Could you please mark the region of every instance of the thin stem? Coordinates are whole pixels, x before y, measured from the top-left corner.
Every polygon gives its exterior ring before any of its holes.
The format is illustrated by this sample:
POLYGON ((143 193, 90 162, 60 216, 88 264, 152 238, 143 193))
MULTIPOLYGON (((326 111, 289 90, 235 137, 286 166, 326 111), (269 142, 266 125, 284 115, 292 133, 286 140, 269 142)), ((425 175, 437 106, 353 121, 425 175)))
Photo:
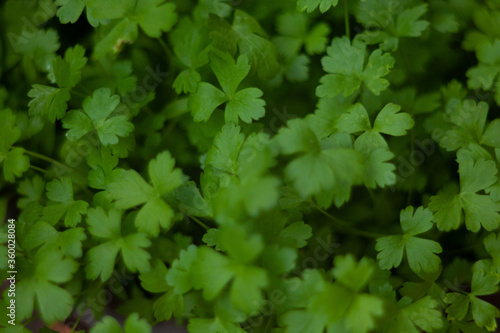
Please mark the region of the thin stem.
POLYGON ((71 89, 71 93, 75 94, 76 95, 84 98, 88 97, 88 95, 81 92, 73 89, 72 91, 71 89))
POLYGON ((175 119, 170 121, 168 127, 163 131, 161 141, 163 141, 170 133, 175 127, 178 121, 178 119, 175 119))
POLYGON ((71 332, 70 333, 76 332, 75 331, 77 326, 83 316, 83 315, 85 312, 88 306, 85 306, 84 310, 81 312, 75 323, 72 328, 71 332))
POLYGON ((211 228, 207 226, 207 225, 197 218, 193 216, 189 216, 187 217, 192 219, 198 224, 206 230, 210 229, 211 228))
MULTIPOLYGON (((67 169, 71 169, 70 167, 56 160, 44 155, 28 150, 27 150, 23 148, 25 153, 25 154, 30 155, 37 158, 44 160, 53 164, 56 164, 62 167, 67 169)), ((13 148, 17 148, 14 146, 10 147, 13 148)))
POLYGON ((168 46, 163 39, 159 38, 157 38, 162 48, 169 58, 174 58, 174 56, 172 52, 168 46))
POLYGON ((346 35, 350 40, 350 26, 349 19, 348 4, 347 6, 348 1, 346 0, 344 0, 344 6, 345 12, 344 10, 345 20, 345 31, 346 35))
POLYGON ((314 201, 310 200, 310 202, 314 208, 326 216, 330 219, 338 224, 343 227, 347 227, 349 223, 332 215, 324 210, 315 203, 314 201))
POLYGON ((41 313, 38 313, 38 314, 34 316, 27 320, 23 323, 21 324, 24 326, 34 321, 40 317, 41 315, 41 313))
POLYGON ((269 330, 270 329, 272 320, 272 316, 270 316, 267 321, 266 325, 264 329, 264 333, 267 333, 269 330))
POLYGON ((372 189, 367 187, 367 191, 368 191, 373 203, 373 205, 376 205, 376 197, 372 189))
POLYGON ((47 172, 46 170, 36 166, 32 165, 30 165, 29 168, 30 168, 37 171, 44 173, 48 173, 47 172))
POLYGON ((368 238, 378 238, 384 236, 379 234, 366 231, 351 227, 349 222, 345 221, 334 216, 324 210, 311 200, 310 201, 310 202, 314 208, 320 212, 331 220, 336 224, 338 228, 342 229, 346 232, 355 235, 368 238))
MULTIPOLYGON (((407 202, 407 206, 411 204, 413 192, 414 178, 414 177, 416 170, 413 170, 413 171, 410 176, 410 186, 408 194, 407 202)), ((409 158, 413 157, 414 147, 415 135, 414 131, 414 127, 413 126, 410 130, 410 153, 409 158)), ((412 108, 411 110, 411 115, 414 120, 414 113, 412 108)))

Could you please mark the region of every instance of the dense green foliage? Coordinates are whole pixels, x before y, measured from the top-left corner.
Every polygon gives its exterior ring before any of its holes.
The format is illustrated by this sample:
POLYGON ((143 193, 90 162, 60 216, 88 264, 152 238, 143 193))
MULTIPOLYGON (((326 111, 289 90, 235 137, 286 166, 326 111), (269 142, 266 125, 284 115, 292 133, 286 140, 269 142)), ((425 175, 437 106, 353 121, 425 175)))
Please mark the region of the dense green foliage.
MULTIPOLYGON (((0 317, 5 332, 29 332, 22 326, 38 313, 47 326, 87 309, 99 320, 90 333, 150 332, 154 325, 174 318, 192 333, 349 333, 484 332, 497 330, 500 271, 500 81, 500 0, 443 0, 427 2, 419 0, 240 0, 9 0, 0 5, 0 216, 16 219, 16 327, 7 323, 8 317, 0 317), (114 318, 102 315, 111 302, 116 311, 128 317, 123 327, 114 318)), ((0 259, 2 277, 7 278, 7 245, 2 245, 0 259)), ((3 244, 8 238, 6 223, 0 231, 3 244)), ((1 304, 4 309, 10 302, 5 289, 1 304)))

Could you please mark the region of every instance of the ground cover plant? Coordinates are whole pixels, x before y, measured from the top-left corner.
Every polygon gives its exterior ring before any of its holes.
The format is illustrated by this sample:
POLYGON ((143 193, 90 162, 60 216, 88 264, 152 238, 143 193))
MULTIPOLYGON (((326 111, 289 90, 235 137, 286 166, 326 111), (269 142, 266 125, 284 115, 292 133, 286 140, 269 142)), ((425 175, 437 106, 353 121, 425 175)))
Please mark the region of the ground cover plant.
POLYGON ((296 333, 439 332, 496 332, 499 313, 500 245, 500 114, 500 1, 339 0, 10 0, 0 3, 0 211, 2 218, 0 267, 4 281, 1 303, 7 314, 0 317, 2 332, 31 332, 29 325, 38 320, 45 325, 39 332, 54 332, 54 323, 68 323, 74 331, 148 333, 166 321, 175 321, 192 333, 296 333))

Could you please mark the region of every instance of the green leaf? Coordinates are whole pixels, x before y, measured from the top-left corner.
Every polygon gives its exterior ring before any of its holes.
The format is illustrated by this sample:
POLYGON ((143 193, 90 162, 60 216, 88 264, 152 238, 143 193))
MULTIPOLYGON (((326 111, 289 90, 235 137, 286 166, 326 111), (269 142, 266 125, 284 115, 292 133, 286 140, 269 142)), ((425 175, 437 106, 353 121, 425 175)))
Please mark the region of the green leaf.
POLYGON ((89 279, 96 279, 100 276, 102 281, 106 281, 111 277, 115 263, 116 259, 120 249, 120 245, 116 242, 107 242, 100 245, 96 246, 92 248, 87 252, 85 257, 87 262, 86 269, 86 277, 89 279))
POLYGON ((245 55, 239 56, 236 63, 231 55, 214 49, 209 53, 210 65, 220 84, 224 92, 227 96, 232 97, 236 92, 239 85, 248 74, 250 70, 250 65, 248 61, 248 57, 245 55))
POLYGON ((73 47, 66 50, 64 58, 67 63, 69 63, 70 67, 69 80, 70 80, 69 85, 70 87, 74 87, 80 82, 82 69, 84 68, 87 63, 87 59, 85 56, 85 49, 81 46, 77 44, 73 47))
POLYGON ((364 258, 357 263, 353 255, 347 255, 345 256, 336 256, 334 260, 334 267, 332 271, 334 277, 340 282, 346 286, 357 292, 361 290, 366 284, 370 278, 373 272, 374 268, 372 263, 368 260, 364 258))
POLYGON ((421 16, 427 12, 428 4, 424 4, 405 10, 398 15, 396 23, 396 31, 398 36, 415 37, 421 36, 423 31, 429 26, 429 22, 422 20, 418 20, 421 16))
POLYGON ((151 160, 149 164, 149 174, 152 184, 148 184, 135 170, 120 170, 113 179, 106 190, 108 197, 115 202, 115 206, 120 209, 129 209, 143 204, 136 217, 135 223, 139 230, 153 236, 157 236, 160 231, 160 227, 166 229, 170 228, 174 215, 174 211, 165 201, 162 196, 166 195, 183 184, 186 180, 180 169, 174 168, 175 162, 169 151, 165 151, 157 155, 156 159, 151 160))
POLYGON ((287 333, 320 333, 324 332, 325 320, 324 316, 316 314, 312 312, 300 311, 291 311, 286 313, 282 316, 282 320, 287 327, 285 331, 287 333))
POLYGON ((69 315, 73 307, 73 300, 71 294, 66 290, 46 281, 38 282, 36 291, 37 303, 41 311, 43 320, 46 322, 54 322, 55 320, 64 318, 64 314, 69 315))
POLYGON ((413 237, 427 231, 432 227, 433 213, 428 209, 421 207, 414 211, 414 207, 410 206, 403 210, 400 215, 401 225, 404 235, 396 236, 386 236, 377 238, 376 249, 379 252, 377 258, 381 269, 390 269, 393 267, 398 267, 401 263, 404 251, 406 251, 408 262, 411 269, 414 273, 427 272, 434 272, 438 270, 440 263, 440 258, 435 254, 443 252, 440 244, 434 241, 417 237, 413 237))
POLYGON ((166 277, 168 272, 169 272, 164 263, 159 260, 154 260, 151 268, 148 272, 142 273, 139 277, 141 281, 141 286, 146 290, 153 293, 160 293, 165 292, 171 289, 167 283, 166 277))
POLYGON ((87 212, 88 204, 86 201, 73 199, 73 188, 71 180, 68 178, 64 178, 60 181, 56 179, 47 184, 47 197, 52 203, 43 208, 43 220, 48 222, 52 225, 56 224, 64 215, 64 223, 66 226, 75 227, 81 220, 83 215, 87 212))
POLYGON ((209 55, 211 67, 219 82, 223 90, 222 91, 210 84, 201 82, 189 102, 195 121, 207 121, 210 117, 215 109, 223 103, 227 102, 225 109, 225 118, 226 122, 231 122, 238 123, 238 119, 248 123, 263 117, 265 114, 264 106, 267 104, 260 98, 263 94, 261 90, 256 88, 247 88, 237 91, 238 87, 250 70, 250 66, 248 62, 248 57, 244 54, 239 57, 237 62, 235 63, 231 55, 217 50, 212 50, 209 55))
POLYGON ((73 308, 73 299, 70 293, 56 284, 68 282, 78 268, 78 264, 73 259, 64 257, 61 252, 53 248, 47 248, 42 251, 38 251, 34 257, 32 267, 27 267, 29 270, 22 280, 18 283, 16 291, 16 305, 22 306, 17 314, 20 321, 32 315, 33 307, 35 299, 37 300, 37 307, 40 311, 44 322, 48 323, 52 323, 57 320, 63 320, 69 315, 73 308))
POLYGON ((145 319, 141 319, 137 313, 133 313, 128 316, 123 329, 121 327, 117 320, 110 316, 104 317, 102 321, 97 323, 90 331, 90 333, 152 333, 152 328, 145 319))
POLYGON ((0 115, 3 121, 0 124, 0 163, 3 163, 3 174, 6 181, 10 182, 14 182, 16 177, 20 178, 28 169, 30 165, 30 161, 28 157, 24 155, 25 151, 23 148, 18 147, 11 149, 11 147, 20 137, 21 133, 20 129, 16 125, 16 115, 9 109, 0 109, 0 115))
POLYGON ((110 210, 107 214, 101 206, 96 208, 90 208, 87 213, 87 217, 86 222, 89 226, 89 231, 93 236, 104 239, 112 239, 120 237, 121 221, 121 213, 116 210, 110 210))
POLYGON ((193 283, 196 289, 203 289, 203 294, 206 299, 213 300, 222 290, 230 280, 234 277, 235 273, 231 268, 229 259, 223 255, 209 248, 203 247, 198 248, 198 257, 195 266, 196 271, 198 271, 198 275, 193 277, 193 283))
POLYGON ((358 103, 353 106, 349 108, 347 112, 340 115, 337 119, 335 123, 335 128, 343 131, 349 133, 355 133, 367 131, 371 130, 371 125, 369 117, 367 112, 363 105, 358 103))
POLYGON ((135 9, 135 17, 139 25, 149 37, 156 38, 160 37, 162 32, 166 32, 170 31, 177 21, 178 14, 174 12, 176 8, 175 4, 169 2, 165 3, 164 0, 138 0, 135 9))
POLYGON ((238 9, 235 12, 232 26, 222 19, 212 14, 210 16, 207 24, 210 30, 210 37, 214 42, 216 48, 222 51, 225 51, 233 55, 238 47, 240 54, 247 56, 252 66, 252 71, 256 71, 259 77, 264 80, 268 80, 272 79, 278 75, 280 71, 280 66, 277 57, 277 51, 273 44, 268 40, 266 34, 259 24, 253 17, 238 9))
POLYGON ((500 120, 498 119, 494 119, 496 120, 491 121, 484 132, 481 143, 485 145, 493 147, 500 148, 500 139, 497 134, 500 130, 500 120))
POLYGON ((86 257, 88 263, 87 268, 87 278, 96 279, 100 274, 102 281, 106 281, 111 275, 118 253, 121 252, 125 265, 132 271, 147 271, 150 267, 149 263, 150 255, 144 248, 150 247, 151 243, 144 234, 130 234, 123 237, 121 233, 121 213, 112 209, 107 213, 100 207, 90 209, 87 219, 87 224, 92 235, 105 241, 105 242, 89 250, 86 257))
POLYGON ((183 174, 181 170, 175 167, 175 160, 171 156, 170 152, 166 151, 157 155, 156 159, 151 160, 148 167, 149 173, 150 178, 153 186, 159 193, 164 194, 168 193, 172 191, 183 184, 185 180, 183 174))
POLYGON ((297 3, 297 10, 301 12, 306 11, 309 13, 313 12, 318 6, 321 13, 325 13, 329 9, 332 7, 336 7, 338 3, 338 0, 298 0, 297 3))
POLYGON ((28 96, 33 99, 28 103, 30 115, 37 116, 46 116, 51 122, 55 122, 55 120, 63 118, 68 108, 67 103, 71 97, 67 88, 57 88, 36 84, 34 84, 32 89, 28 92, 28 96))
POLYGON ((179 317, 183 313, 185 308, 184 304, 184 300, 182 296, 178 294, 174 293, 174 289, 170 289, 169 291, 162 296, 156 300, 153 306, 155 318, 158 320, 171 320, 172 316, 179 317))
POLYGON ((360 333, 372 331, 376 326, 376 317, 382 316, 384 312, 384 309, 382 300, 376 296, 363 294, 355 297, 355 298, 350 307, 345 319, 346 321, 346 327, 353 332, 360 333))
POLYGON ((474 320, 479 327, 486 327, 489 331, 493 331, 497 328, 496 318, 500 316, 500 312, 497 307, 487 302, 476 297, 472 297, 470 301, 471 301, 471 308, 472 316, 474 320))
POLYGON ((399 136, 406 135, 406 131, 412 128, 414 124, 414 122, 410 115, 406 113, 397 113, 400 111, 401 107, 395 104, 389 103, 379 112, 375 120, 374 126, 374 130, 378 131, 378 132, 394 136, 399 136))
POLYGON ((390 160, 395 156, 391 152, 384 149, 377 149, 370 153, 369 157, 365 161, 366 170, 365 172, 363 181, 366 186, 370 188, 376 188, 377 185, 382 188, 388 185, 394 185, 396 182, 396 176, 394 172, 396 168, 392 163, 386 162, 390 160))
POLYGON ((24 154, 25 150, 22 148, 14 148, 8 152, 5 156, 3 160, 3 174, 6 181, 10 182, 14 182, 16 177, 19 178, 29 169, 30 165, 30 161, 28 157, 24 154))
POLYGON ((196 333, 243 333, 244 331, 239 326, 232 323, 226 320, 216 317, 212 319, 198 318, 191 319, 188 325, 189 332, 196 333))
POLYGON ((461 189, 461 193, 475 193, 481 190, 483 190, 494 184, 497 180, 496 173, 497 175, 497 170, 495 162, 491 161, 479 160, 475 162, 469 158, 463 160, 459 160, 459 169, 461 189))
POLYGON ((469 307, 470 300, 468 296, 457 293, 450 293, 445 296, 444 301, 451 305, 445 309, 448 315, 448 319, 455 320, 463 320, 467 314, 469 307))
POLYGON ((261 118, 265 115, 265 110, 264 106, 266 105, 265 101, 259 98, 263 95, 262 91, 256 88, 247 88, 237 92, 228 102, 226 107, 225 114, 226 122, 233 122, 237 123, 238 118, 247 123, 251 123, 253 120, 257 120, 261 118))
POLYGON ((420 328, 425 331, 432 331, 443 327, 443 322, 441 318, 441 313, 438 308, 439 306, 438 302, 433 299, 429 296, 425 296, 425 297, 413 302, 407 297, 403 297, 398 303, 398 305, 401 309, 397 315, 396 319, 389 327, 389 332, 413 332, 418 333, 420 328))
POLYGON ((350 138, 348 138, 347 145, 340 145, 322 150, 319 141, 306 122, 301 119, 295 119, 288 122, 288 127, 281 129, 275 139, 284 154, 292 154, 300 152, 304 152, 292 160, 285 168, 285 176, 293 183, 294 187, 303 198, 316 194, 346 186, 349 188, 353 185, 361 182, 363 177, 364 167, 361 153, 351 148, 350 138))
MULTIPOLYGON (((109 33, 95 45, 93 57, 96 59, 100 59, 104 57, 110 53, 115 54, 119 53, 122 49, 125 44, 129 44, 134 42, 137 38, 138 34, 138 27, 136 21, 131 21, 128 17, 123 19, 116 23, 113 27, 109 33)), ((95 11, 93 9, 92 14, 94 15, 95 11)), ((106 18, 106 15, 102 16, 106 18)))
POLYGON ((53 227, 47 223, 39 220, 35 225, 33 225, 27 233, 23 241, 23 248, 27 250, 31 250, 36 248, 42 246, 39 250, 40 251, 53 247, 59 250, 60 249, 63 254, 75 258, 80 258, 82 255, 82 242, 87 238, 83 228, 73 228, 62 231, 58 231, 53 227))
POLYGON ((101 143, 106 146, 118 143, 118 137, 127 137, 134 129, 133 124, 129 122, 127 116, 121 115, 110 117, 111 113, 116 109, 120 101, 118 95, 111 95, 111 91, 106 88, 100 88, 93 93, 92 97, 87 97, 84 101, 82 106, 84 112, 80 111, 70 111, 63 120, 63 127, 69 129, 67 135, 72 140, 77 140, 91 131, 96 130, 101 143))
POLYGON ((174 288, 174 293, 182 295, 189 291, 193 286, 191 273, 193 264, 197 258, 197 249, 195 245, 190 245, 187 250, 180 250, 179 258, 174 261, 171 268, 166 275, 166 280, 168 284, 174 288))
POLYGON ((56 4, 61 7, 57 11, 57 17, 59 17, 61 23, 65 24, 68 23, 75 23, 81 15, 85 7, 87 0, 56 0, 56 4))
POLYGON ((221 254, 210 248, 204 247, 198 248, 198 254, 196 262, 194 264, 195 270, 201 273, 192 276, 194 286, 198 289, 203 289, 203 294, 205 298, 209 300, 213 299, 219 295, 224 287, 232 280, 230 291, 232 304, 238 309, 243 311, 247 314, 257 310, 259 302, 263 301, 263 297, 261 289, 267 286, 268 282, 266 271, 259 267, 250 264, 262 250, 263 246, 261 238, 255 235, 249 239, 242 229, 224 229, 221 235, 221 244, 230 254, 229 258, 221 254))
POLYGON ((301 221, 295 222, 280 231, 278 238, 280 243, 286 246, 289 246, 297 248, 301 248, 307 245, 306 240, 312 236, 312 228, 308 225, 301 221))
POLYGON ((194 94, 192 94, 189 100, 189 105, 192 112, 194 121, 205 121, 205 122, 209 119, 216 108, 221 105, 228 100, 228 99, 224 92, 210 84, 205 82, 200 82, 197 89, 194 94))
POLYGON ((346 37, 333 39, 331 46, 327 48, 327 56, 323 57, 321 62, 324 70, 327 74, 323 76, 320 80, 321 85, 317 87, 316 92, 317 96, 323 97, 332 98, 341 93, 346 97, 351 95, 359 90, 363 82, 370 91, 376 95, 388 88, 389 82, 382 78, 387 75, 394 64, 394 59, 388 54, 382 54, 381 50, 376 50, 369 55, 368 63, 364 66, 366 47, 367 46, 356 40, 352 44, 346 37))
POLYGON ((497 170, 494 162, 481 159, 474 161, 469 154, 465 154, 458 157, 461 190, 459 194, 442 194, 431 197, 429 207, 435 214, 436 222, 439 229, 447 231, 458 228, 462 222, 462 209, 465 216, 465 222, 467 229, 476 232, 480 230, 481 226, 485 229, 489 231, 496 229, 500 223, 500 204, 493 201, 492 197, 475 193, 485 189, 497 181, 497 170))
POLYGON ((424 209, 423 207, 418 207, 415 211, 412 206, 408 206, 405 210, 401 211, 400 217, 401 225, 403 232, 410 235, 414 236, 425 232, 432 228, 433 224, 433 216, 432 212, 428 209, 424 209))

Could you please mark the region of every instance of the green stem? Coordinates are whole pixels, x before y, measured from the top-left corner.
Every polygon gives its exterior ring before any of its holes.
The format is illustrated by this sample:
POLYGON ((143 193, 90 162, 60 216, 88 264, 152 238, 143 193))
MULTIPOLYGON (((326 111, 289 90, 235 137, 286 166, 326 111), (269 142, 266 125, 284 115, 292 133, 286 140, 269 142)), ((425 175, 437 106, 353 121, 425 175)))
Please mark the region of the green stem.
POLYGON ((39 312, 38 314, 34 316, 27 320, 23 323, 21 324, 24 326, 36 320, 41 317, 41 315, 39 312))
POLYGON ((178 119, 175 119, 170 121, 168 127, 164 130, 162 134, 161 141, 164 141, 165 139, 175 127, 178 121, 178 119))
POLYGON ((188 216, 188 218, 192 219, 198 224, 206 230, 210 229, 207 225, 197 218, 193 216, 188 216))
POLYGON ((267 333, 269 330, 270 329, 272 320, 272 316, 270 316, 267 321, 266 325, 264 329, 264 333, 267 333))
MULTIPOLYGON (((408 192, 407 205, 407 206, 411 204, 413 193, 414 177, 416 170, 414 170, 411 174, 409 179, 410 183, 410 187, 408 192)), ((409 160, 413 156, 414 148, 415 135, 413 127, 412 127, 410 131, 410 151, 409 160)), ((411 110, 411 115, 414 120, 414 113, 412 108, 411 110)))
POLYGON ((72 91, 71 89, 71 93, 84 98, 88 97, 88 95, 81 92, 73 89, 72 91))
MULTIPOLYGON (((67 169, 71 169, 70 167, 56 160, 44 155, 28 150, 27 150, 23 148, 25 153, 25 154, 44 160, 53 164, 59 165, 59 166, 67 169)), ((10 148, 18 148, 14 146, 13 146, 10 148)))
POLYGON ((85 306, 84 310, 81 312, 75 323, 72 328, 71 332, 70 333, 76 332, 75 331, 77 326, 83 316, 83 315, 85 312, 88 306, 85 306))
POLYGON ((343 230, 347 233, 348 233, 359 236, 369 238, 378 238, 384 236, 379 234, 357 229, 358 228, 351 227, 349 222, 345 221, 334 216, 324 210, 311 200, 310 201, 310 202, 314 208, 320 212, 331 220, 336 224, 338 228, 343 230))
POLYGON ((169 58, 171 59, 175 58, 172 52, 168 46, 163 39, 159 38, 157 38, 162 48, 169 58))
POLYGON ((350 31, 349 14, 348 9, 347 0, 344 0, 344 6, 345 12, 344 10, 345 20, 345 31, 346 35, 350 40, 350 31))
POLYGON ((30 168, 37 171, 44 173, 48 173, 47 172, 46 170, 36 166, 32 165, 30 165, 29 168, 30 168))
POLYGON ((376 197, 372 189, 367 187, 367 191, 368 191, 370 196, 372 200, 373 205, 376 205, 376 197))

